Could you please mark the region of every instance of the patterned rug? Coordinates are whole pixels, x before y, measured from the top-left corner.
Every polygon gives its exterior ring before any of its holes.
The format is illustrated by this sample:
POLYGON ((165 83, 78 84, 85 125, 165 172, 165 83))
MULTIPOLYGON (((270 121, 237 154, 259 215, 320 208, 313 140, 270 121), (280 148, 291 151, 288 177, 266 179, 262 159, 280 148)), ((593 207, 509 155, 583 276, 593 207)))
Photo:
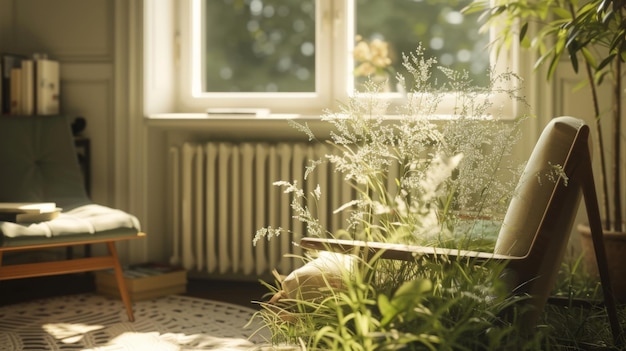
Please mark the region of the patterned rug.
POLYGON ((133 303, 135 322, 129 322, 124 307, 120 300, 93 294, 79 294, 45 299, 0 307, 0 350, 148 350, 153 351, 168 350, 250 350, 265 342, 266 332, 254 333, 261 327, 256 319, 251 319, 255 310, 241 306, 210 300, 174 295, 161 298, 133 303))

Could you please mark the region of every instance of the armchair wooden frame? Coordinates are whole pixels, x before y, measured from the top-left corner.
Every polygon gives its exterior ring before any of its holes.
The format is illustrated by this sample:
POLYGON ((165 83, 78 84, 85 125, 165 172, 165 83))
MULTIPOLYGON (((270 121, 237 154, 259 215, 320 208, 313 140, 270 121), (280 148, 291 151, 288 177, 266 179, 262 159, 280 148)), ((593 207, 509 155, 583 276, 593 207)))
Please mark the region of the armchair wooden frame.
POLYGON ((617 314, 616 302, 611 285, 603 237, 603 230, 591 163, 591 154, 589 144, 589 127, 581 123, 572 127, 572 117, 565 117, 566 128, 575 128, 574 136, 562 167, 568 179, 562 176, 557 181, 539 221, 536 230, 515 235, 533 235, 528 251, 522 255, 512 255, 499 252, 482 252, 388 243, 319 238, 303 238, 300 243, 303 248, 364 255, 378 255, 383 258, 412 261, 419 257, 445 256, 449 259, 469 258, 476 260, 496 260, 506 263, 507 269, 514 272, 521 280, 518 285, 511 288, 513 294, 530 294, 530 302, 538 311, 529 321, 533 328, 536 323, 536 319, 549 298, 548 292, 554 285, 561 258, 546 258, 546 255, 557 255, 567 244, 575 216, 577 205, 566 204, 583 195, 603 292, 603 298, 612 334, 616 345, 623 345, 624 338, 617 314), (565 213, 569 218, 554 220, 565 213))
POLYGON ((130 321, 134 321, 134 316, 130 296, 126 287, 122 269, 117 252, 116 245, 117 242, 141 238, 145 237, 145 234, 140 232, 136 234, 111 238, 100 238, 96 235, 90 239, 80 239, 65 241, 55 241, 53 240, 49 243, 27 244, 16 246, 0 247, 0 281, 5 280, 85 272, 95 271, 109 269, 113 269, 115 274, 116 280, 121 297, 130 321), (108 255, 69 259, 54 261, 14 264, 8 265, 2 265, 2 258, 4 253, 63 247, 69 247, 87 244, 107 244, 108 255))

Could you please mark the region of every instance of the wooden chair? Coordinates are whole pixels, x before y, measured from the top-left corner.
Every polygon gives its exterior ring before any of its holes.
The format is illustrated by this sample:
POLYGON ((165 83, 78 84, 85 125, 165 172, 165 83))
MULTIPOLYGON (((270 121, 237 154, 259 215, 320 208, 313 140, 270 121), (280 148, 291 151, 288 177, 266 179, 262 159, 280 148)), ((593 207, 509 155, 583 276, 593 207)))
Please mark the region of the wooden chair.
POLYGON ((0 280, 45 276, 110 269, 114 270, 121 297, 130 321, 134 320, 131 301, 125 283, 116 248, 117 242, 145 237, 140 231, 137 218, 122 211, 92 203, 86 194, 68 118, 62 116, 1 116, 0 121, 0 164, 2 168, 0 175, 0 202, 55 202, 63 211, 53 220, 37 223, 16 223, 0 221, 0 280), (22 251, 67 247, 105 243, 109 253, 105 255, 50 261, 3 265, 2 259, 4 254, 22 251))
POLYGON ((530 157, 518 186, 518 193, 510 203, 493 252, 480 252, 387 243, 318 238, 302 238, 300 245, 306 249, 326 250, 344 253, 377 254, 384 258, 413 261, 417 257, 445 255, 448 259, 464 258, 504 261, 511 276, 510 286, 513 294, 526 294, 530 297, 528 301, 533 308, 523 316, 525 327, 534 327, 554 285, 568 242, 582 193, 584 197, 602 284, 605 304, 612 333, 617 344, 622 341, 622 332, 619 323, 607 265, 601 221, 591 163, 589 127, 580 120, 570 117, 560 117, 552 119, 542 133, 530 157), (556 181, 538 181, 537 177, 550 172, 550 168, 561 164, 563 171, 556 181))

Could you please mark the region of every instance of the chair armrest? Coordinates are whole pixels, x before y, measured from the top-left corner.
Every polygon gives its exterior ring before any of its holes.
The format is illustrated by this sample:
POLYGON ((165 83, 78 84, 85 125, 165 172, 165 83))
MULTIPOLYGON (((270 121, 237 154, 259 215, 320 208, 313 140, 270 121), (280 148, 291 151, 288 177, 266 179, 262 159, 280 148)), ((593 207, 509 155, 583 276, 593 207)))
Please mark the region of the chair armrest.
POLYGON ((412 261, 419 257, 429 257, 444 256, 450 259, 475 259, 481 261, 500 261, 500 262, 523 259, 523 257, 498 254, 486 252, 430 247, 413 245, 373 242, 369 242, 356 240, 313 238, 302 238, 300 242, 301 247, 308 249, 337 252, 347 254, 355 254, 368 257, 378 255, 382 258, 408 261, 412 261))

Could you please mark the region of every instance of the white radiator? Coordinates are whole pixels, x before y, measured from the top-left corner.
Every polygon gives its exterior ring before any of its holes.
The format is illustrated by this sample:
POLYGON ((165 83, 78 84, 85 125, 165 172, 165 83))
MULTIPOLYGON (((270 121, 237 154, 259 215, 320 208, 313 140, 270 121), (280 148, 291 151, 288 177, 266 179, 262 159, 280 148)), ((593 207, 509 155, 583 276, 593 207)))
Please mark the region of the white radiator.
POLYGON ((342 174, 333 172, 330 165, 323 163, 304 182, 304 175, 310 160, 316 160, 331 152, 331 147, 323 144, 305 143, 249 143, 209 142, 205 143, 187 143, 171 149, 173 189, 173 264, 180 264, 188 270, 203 273, 253 278, 261 276, 268 276, 274 268, 285 275, 302 263, 299 259, 285 256, 289 254, 302 255, 300 249, 293 245, 304 233, 305 227, 301 222, 293 218, 290 206, 291 197, 273 183, 280 180, 291 182, 296 181, 309 194, 319 184, 323 195, 317 206, 317 216, 326 230, 333 231, 345 227, 347 213, 332 215, 334 210, 354 197, 352 188, 344 182, 342 174), (257 230, 267 226, 279 227, 290 231, 268 241, 263 239, 253 246, 253 239, 257 230))

